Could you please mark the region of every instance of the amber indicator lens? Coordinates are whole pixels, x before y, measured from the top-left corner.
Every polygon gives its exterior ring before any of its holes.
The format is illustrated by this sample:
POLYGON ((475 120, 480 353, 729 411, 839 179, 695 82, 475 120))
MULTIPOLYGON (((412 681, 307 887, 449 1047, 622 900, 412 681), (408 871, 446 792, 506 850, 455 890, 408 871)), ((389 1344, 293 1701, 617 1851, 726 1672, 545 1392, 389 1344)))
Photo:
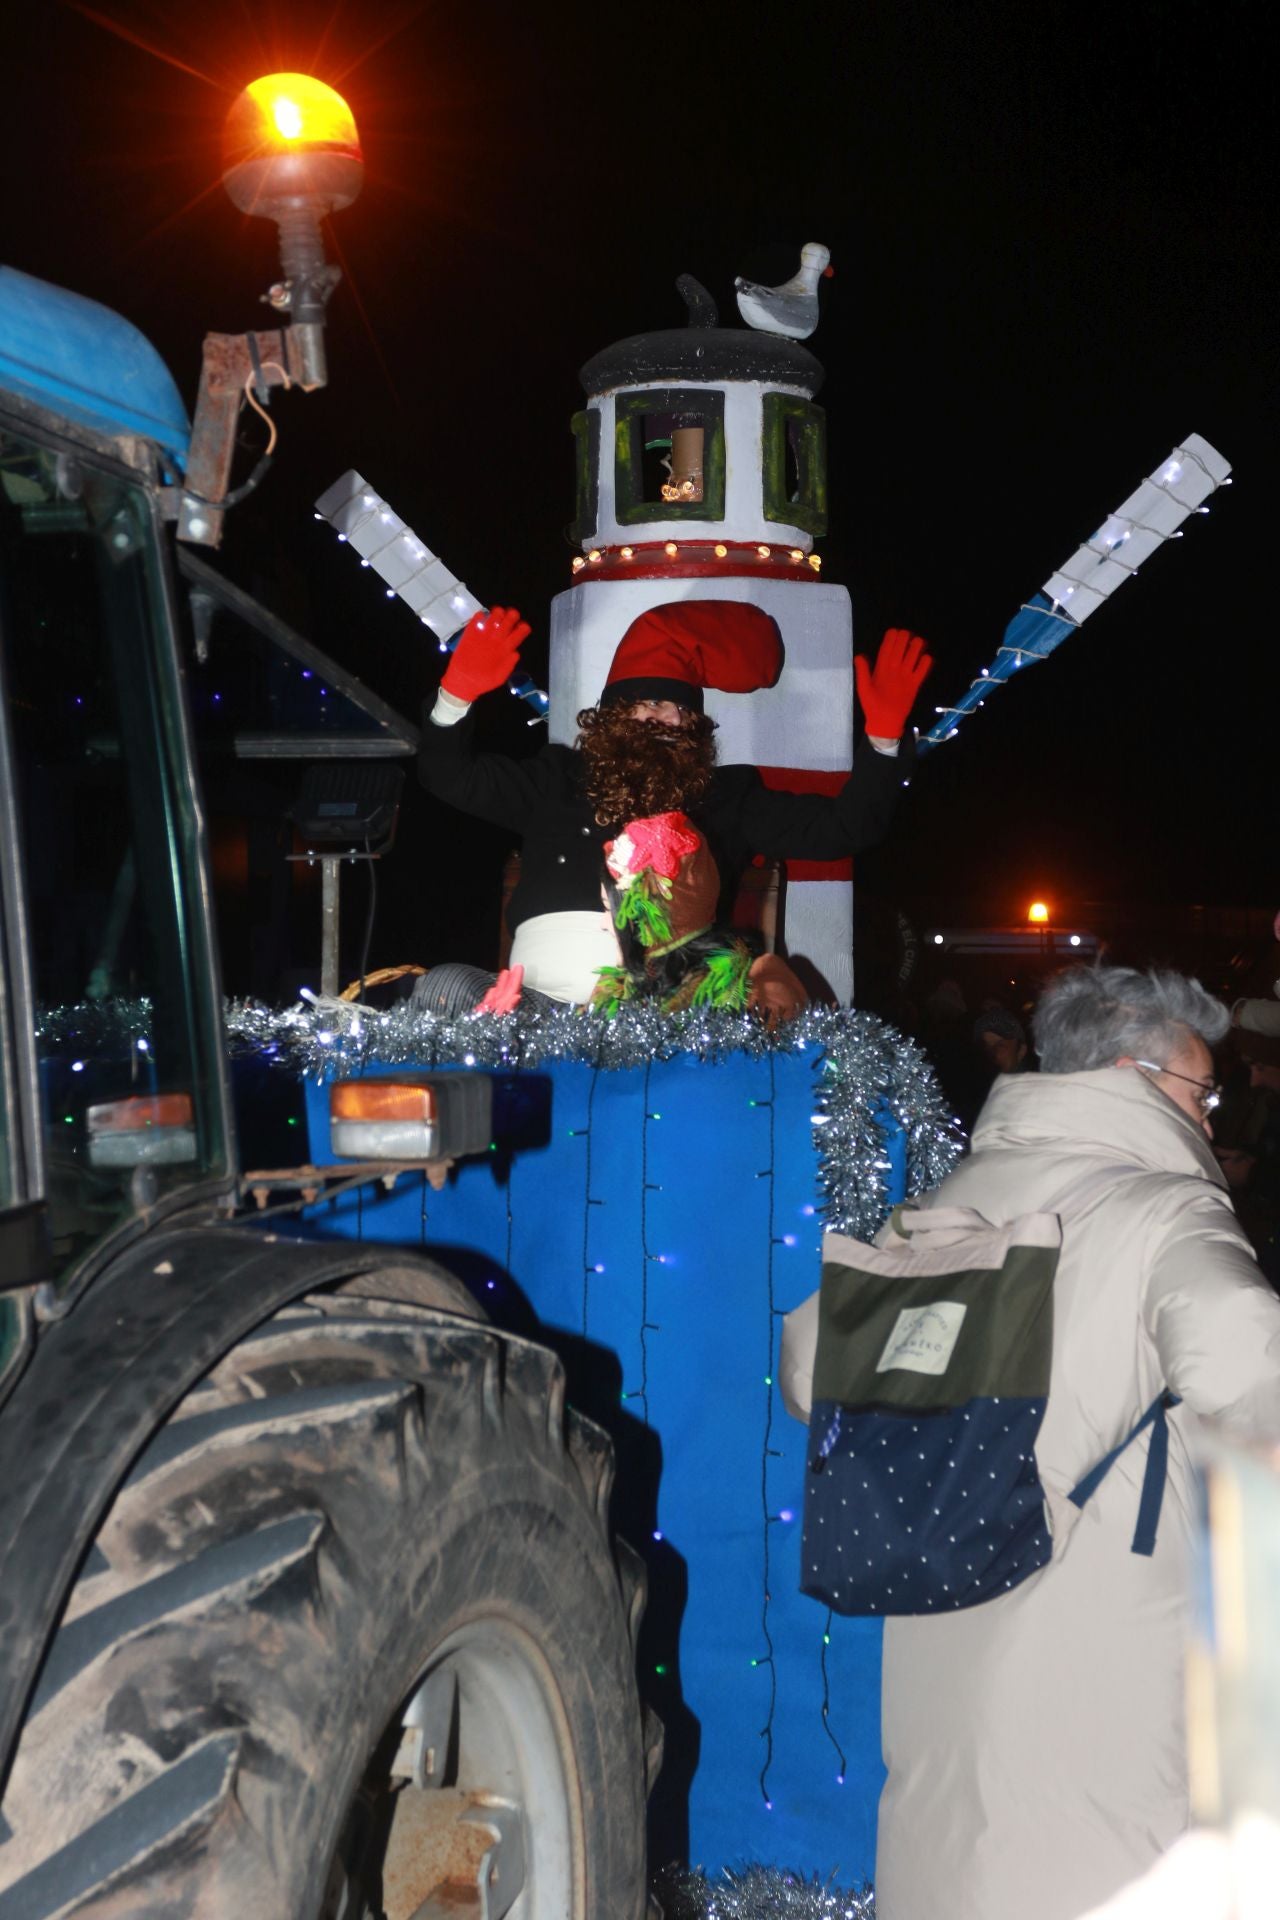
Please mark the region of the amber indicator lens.
POLYGON ((402 1121, 432 1124, 436 1117, 436 1102, 433 1090, 427 1086, 395 1081, 373 1079, 335 1083, 330 1090, 330 1119, 371 1122, 402 1121))
POLYGON ((87 1111, 87 1127, 90 1134, 142 1131, 153 1128, 192 1127, 194 1118, 192 1098, 188 1092, 137 1096, 92 1106, 87 1111))

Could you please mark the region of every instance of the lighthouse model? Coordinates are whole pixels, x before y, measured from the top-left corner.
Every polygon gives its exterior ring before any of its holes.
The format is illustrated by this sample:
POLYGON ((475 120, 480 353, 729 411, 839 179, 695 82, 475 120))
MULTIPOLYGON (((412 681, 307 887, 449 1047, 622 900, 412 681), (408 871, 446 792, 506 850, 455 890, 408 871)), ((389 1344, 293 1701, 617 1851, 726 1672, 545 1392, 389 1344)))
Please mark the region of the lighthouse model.
MULTIPOLYGON (((827 528, 825 417, 815 402, 824 369, 799 342, 817 323, 817 281, 828 261, 825 247, 805 246, 800 274, 783 288, 739 287, 738 302, 749 328, 721 328, 711 296, 687 275, 677 283, 688 308, 687 326, 630 337, 596 354, 581 370, 587 405, 573 420, 577 460, 574 579, 551 605, 550 738, 571 744, 580 710, 597 702, 621 635, 639 614, 661 604, 696 598, 749 601, 776 620, 784 648, 784 667, 774 687, 744 695, 707 690, 706 711, 717 722, 719 761, 755 765, 769 787, 826 794, 840 790, 851 765, 854 695, 851 603, 846 589, 822 581, 814 543, 827 528)), ((780 943, 791 959, 805 962, 841 1004, 852 999, 852 862, 788 862, 780 943)))

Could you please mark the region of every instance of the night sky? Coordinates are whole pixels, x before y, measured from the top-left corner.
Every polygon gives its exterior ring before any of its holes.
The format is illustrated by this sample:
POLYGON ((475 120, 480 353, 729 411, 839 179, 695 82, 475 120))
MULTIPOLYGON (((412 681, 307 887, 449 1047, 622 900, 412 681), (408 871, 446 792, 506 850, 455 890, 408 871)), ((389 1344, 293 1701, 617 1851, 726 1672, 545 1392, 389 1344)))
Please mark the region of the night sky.
MULTIPOLYGON (((1013 612, 1187 432, 1200 431, 1234 463, 1235 485, 1053 658, 1006 691, 924 767, 892 844, 861 863, 859 886, 923 919, 1012 917, 1035 892, 1068 906, 1125 900, 1275 906, 1277 644, 1271 610, 1276 501, 1275 152, 1265 5, 1135 0, 1113 10, 1042 3, 631 6, 470 4, 14 5, 3 8, 5 260, 121 309, 151 336, 193 403, 202 332, 268 324, 256 297, 276 273, 274 228, 238 216, 218 186, 220 124, 239 87, 264 70, 308 68, 342 89, 357 115, 368 165, 363 198, 332 225, 349 278, 331 304, 329 390, 276 404, 282 448, 262 494, 232 517, 221 564, 413 717, 440 659, 310 515, 310 500, 350 465, 361 468, 483 599, 520 604, 535 625, 528 662, 542 675, 550 598, 568 583, 576 367, 614 338, 682 321, 674 277, 695 272, 733 325, 732 276, 784 280, 807 238, 827 242, 836 268, 812 348, 826 366, 833 509, 823 577, 849 585, 860 647, 893 622, 925 633, 938 659, 924 718, 990 659, 1013 612)), ((494 836, 458 837, 419 796, 407 809, 376 962, 478 949, 492 916, 502 849, 494 836)), ((521 752, 532 744, 516 702, 494 701, 491 739, 521 752)))

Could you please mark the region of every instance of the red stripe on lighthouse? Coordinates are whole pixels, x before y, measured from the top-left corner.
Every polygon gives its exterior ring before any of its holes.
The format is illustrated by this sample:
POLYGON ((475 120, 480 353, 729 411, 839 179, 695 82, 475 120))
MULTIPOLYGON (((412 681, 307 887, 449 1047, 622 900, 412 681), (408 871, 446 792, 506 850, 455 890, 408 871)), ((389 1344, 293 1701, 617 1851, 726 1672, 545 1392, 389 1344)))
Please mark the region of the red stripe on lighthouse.
MULTIPOLYGON (((840 792, 849 778, 848 772, 828 771, 801 768, 761 766, 757 769, 765 786, 772 790, 822 794, 833 796, 840 792)), ((787 878, 791 881, 829 881, 851 883, 853 871, 852 857, 826 862, 788 859, 786 863, 787 878)))

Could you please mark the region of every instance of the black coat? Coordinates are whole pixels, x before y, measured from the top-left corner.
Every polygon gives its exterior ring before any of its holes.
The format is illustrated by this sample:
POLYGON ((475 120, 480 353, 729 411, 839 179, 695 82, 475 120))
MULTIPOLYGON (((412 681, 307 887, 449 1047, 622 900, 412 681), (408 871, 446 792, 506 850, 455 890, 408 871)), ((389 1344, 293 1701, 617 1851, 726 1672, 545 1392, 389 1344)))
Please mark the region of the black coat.
MULTIPOLYGON (((604 842, 611 836, 596 824, 582 787, 582 760, 576 749, 549 743, 525 761, 475 750, 475 709, 452 726, 437 726, 425 710, 418 762, 421 783, 434 795, 469 814, 523 837, 521 880, 507 911, 512 931, 525 919, 555 911, 589 911, 600 906, 604 842)), ((756 769, 745 764, 716 767, 709 789, 689 814, 710 845, 724 883, 720 912, 727 915, 739 876, 755 855, 832 862, 876 845, 886 834, 910 761, 863 747, 855 756, 853 769, 842 790, 833 796, 784 792, 766 788, 756 769)))

